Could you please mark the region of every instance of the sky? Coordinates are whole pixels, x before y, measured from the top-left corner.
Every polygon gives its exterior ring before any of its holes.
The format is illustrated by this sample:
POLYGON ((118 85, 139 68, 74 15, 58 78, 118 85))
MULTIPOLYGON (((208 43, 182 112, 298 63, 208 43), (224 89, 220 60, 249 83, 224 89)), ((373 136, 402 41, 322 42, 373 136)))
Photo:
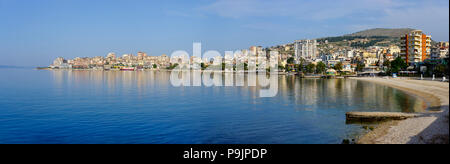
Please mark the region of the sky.
POLYGON ((209 50, 216 50, 220 52, 246 49, 253 45, 265 47, 289 43, 299 39, 309 39, 332 36, 338 36, 372 28, 409 28, 420 29, 437 41, 449 41, 449 0, 441 0, 302 0, 198 0, 194 1, 178 0, 151 1, 147 0, 0 0, 0 65, 29 66, 47 66, 57 57, 63 57, 67 59, 78 57, 106 56, 110 52, 114 52, 119 55, 142 51, 155 56, 165 54, 169 55, 176 50, 184 50, 191 53, 193 42, 202 42, 202 52, 209 50))

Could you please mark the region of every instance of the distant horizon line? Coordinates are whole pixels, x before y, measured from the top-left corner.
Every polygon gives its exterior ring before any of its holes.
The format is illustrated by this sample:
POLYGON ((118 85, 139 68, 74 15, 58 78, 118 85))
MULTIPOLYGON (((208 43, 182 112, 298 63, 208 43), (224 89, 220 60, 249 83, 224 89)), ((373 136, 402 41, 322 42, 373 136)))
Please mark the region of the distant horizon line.
POLYGON ((11 65, 0 65, 0 68, 23 68, 21 69, 28 68, 34 68, 39 66, 25 66, 11 65))

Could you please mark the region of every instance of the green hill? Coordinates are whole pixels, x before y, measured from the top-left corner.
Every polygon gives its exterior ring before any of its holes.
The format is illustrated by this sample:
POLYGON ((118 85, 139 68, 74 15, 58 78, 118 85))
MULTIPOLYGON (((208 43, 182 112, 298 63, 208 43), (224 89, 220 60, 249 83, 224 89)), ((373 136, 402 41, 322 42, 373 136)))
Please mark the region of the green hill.
POLYGON ((400 36, 409 33, 415 29, 405 28, 392 29, 382 28, 376 28, 374 29, 370 29, 354 33, 341 36, 333 37, 329 37, 317 39, 318 42, 323 43, 326 41, 333 45, 341 47, 343 46, 347 46, 355 48, 363 48, 373 46, 383 46, 396 45, 400 45, 400 36))
POLYGON ((405 28, 392 29, 384 28, 376 28, 374 29, 370 29, 358 32, 352 34, 344 35, 345 36, 352 36, 371 37, 376 36, 393 37, 399 37, 408 33, 414 30, 415 29, 405 28))

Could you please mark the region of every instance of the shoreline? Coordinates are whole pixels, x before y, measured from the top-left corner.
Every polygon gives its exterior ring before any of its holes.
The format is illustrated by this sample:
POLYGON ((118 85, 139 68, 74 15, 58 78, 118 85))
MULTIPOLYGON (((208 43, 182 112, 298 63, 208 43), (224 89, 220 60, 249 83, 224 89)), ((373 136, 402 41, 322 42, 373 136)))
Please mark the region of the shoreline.
POLYGON ((365 81, 387 86, 401 90, 408 94, 422 98, 426 101, 428 106, 426 112, 419 112, 421 116, 398 121, 389 121, 381 123, 373 130, 361 136, 356 143, 359 144, 449 144, 449 126, 448 122, 449 102, 449 85, 447 82, 431 81, 397 78, 378 78, 352 78, 352 79, 365 81))

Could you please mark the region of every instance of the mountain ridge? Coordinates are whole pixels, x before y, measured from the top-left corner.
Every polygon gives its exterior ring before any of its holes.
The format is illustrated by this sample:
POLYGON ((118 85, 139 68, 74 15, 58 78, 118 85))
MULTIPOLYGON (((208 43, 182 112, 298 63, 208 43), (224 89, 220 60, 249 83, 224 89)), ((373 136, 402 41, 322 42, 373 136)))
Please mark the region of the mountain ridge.
POLYGON ((357 32, 350 34, 342 35, 345 36, 353 36, 370 37, 378 36, 391 37, 399 37, 408 33, 416 29, 406 28, 371 28, 373 29, 369 29, 357 32))
POLYGON ((401 43, 400 37, 416 29, 406 28, 373 28, 353 33, 340 36, 320 38, 316 40, 321 43, 325 43, 327 40, 330 44, 334 44, 336 46, 349 46, 355 48, 364 48, 372 46, 386 46, 395 45, 400 46, 400 41, 401 43))

